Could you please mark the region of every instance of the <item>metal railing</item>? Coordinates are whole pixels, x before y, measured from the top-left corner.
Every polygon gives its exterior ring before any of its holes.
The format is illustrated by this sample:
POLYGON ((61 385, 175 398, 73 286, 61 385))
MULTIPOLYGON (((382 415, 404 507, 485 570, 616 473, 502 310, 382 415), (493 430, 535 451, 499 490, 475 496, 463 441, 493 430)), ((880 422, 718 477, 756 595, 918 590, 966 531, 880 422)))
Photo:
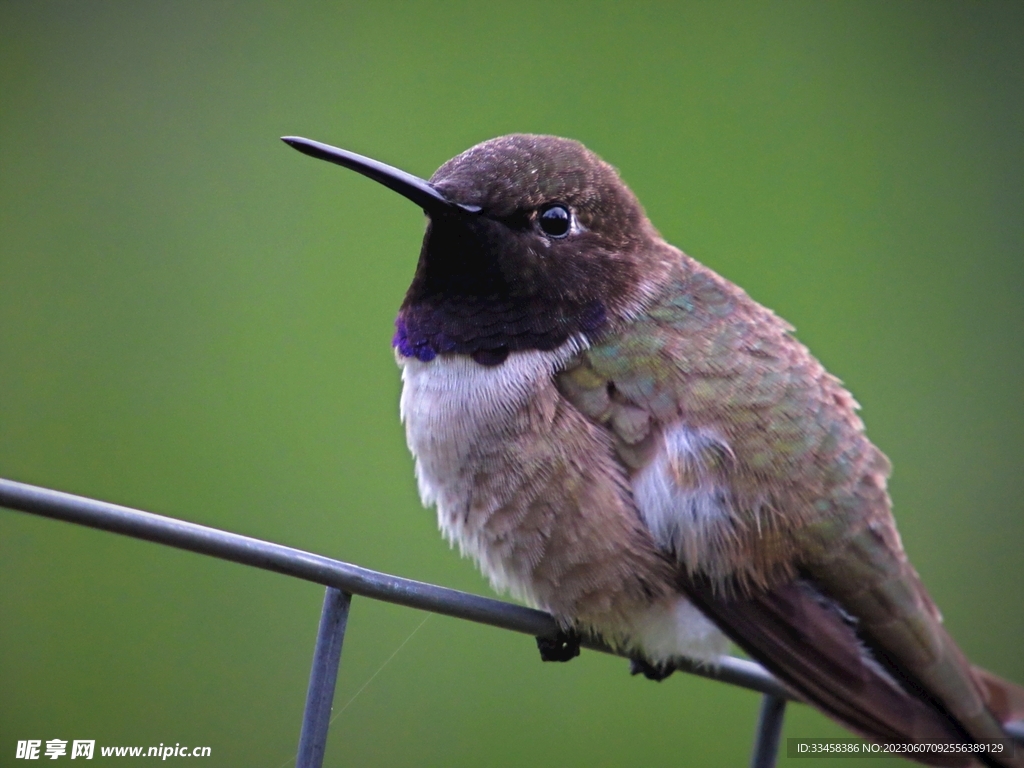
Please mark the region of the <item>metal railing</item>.
MULTIPOLYGON (((158 543, 304 579, 327 587, 315 647, 296 763, 297 768, 318 768, 322 765, 344 635, 353 594, 553 640, 558 635, 558 626, 550 614, 518 605, 382 573, 293 548, 165 516, 0 478, 0 506, 158 543)), ((713 666, 680 659, 675 664, 676 670, 740 686, 763 694, 750 765, 754 768, 770 768, 775 765, 786 702, 797 698, 759 664, 727 655, 713 666)), ((615 649, 583 638, 582 647, 617 655, 615 649)), ((1017 741, 1024 741, 1024 722, 1010 731, 1017 741)))

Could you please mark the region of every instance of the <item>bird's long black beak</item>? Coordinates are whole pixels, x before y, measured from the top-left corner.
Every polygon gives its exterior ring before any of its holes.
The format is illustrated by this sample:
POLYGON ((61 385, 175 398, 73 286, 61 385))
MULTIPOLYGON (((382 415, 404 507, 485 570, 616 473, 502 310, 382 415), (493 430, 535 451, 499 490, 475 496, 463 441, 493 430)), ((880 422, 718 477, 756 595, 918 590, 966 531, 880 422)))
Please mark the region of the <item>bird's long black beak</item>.
POLYGON ((401 170, 359 154, 301 137, 282 137, 283 141, 304 154, 343 166, 376 181, 419 205, 429 215, 446 214, 475 214, 480 212, 480 206, 458 204, 449 200, 426 181, 401 170))

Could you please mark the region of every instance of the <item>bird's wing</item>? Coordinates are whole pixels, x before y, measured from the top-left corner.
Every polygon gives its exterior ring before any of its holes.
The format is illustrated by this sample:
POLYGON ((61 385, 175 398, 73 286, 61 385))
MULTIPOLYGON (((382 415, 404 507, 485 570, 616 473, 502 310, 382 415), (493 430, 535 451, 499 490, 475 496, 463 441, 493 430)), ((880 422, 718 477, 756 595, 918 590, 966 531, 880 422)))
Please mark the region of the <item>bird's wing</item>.
MULTIPOLYGON (((885 487, 890 465, 866 438, 852 398, 790 334, 786 323, 710 271, 695 264, 625 329, 602 338, 557 377, 560 391, 581 413, 610 430, 619 459, 629 472, 638 509, 658 544, 678 557, 682 590, 739 645, 810 701, 852 729, 876 740, 925 741, 1006 738, 985 702, 986 692, 943 627, 939 616, 903 552, 892 521, 885 487)), ((1023 765, 1009 758, 993 764, 1023 765)))
MULTIPOLYGON (((768 590, 758 590, 749 596, 723 600, 706 581, 687 579, 683 586, 691 600, 745 650, 807 700, 821 708, 850 729, 880 743, 912 742, 917 743, 960 741, 964 738, 954 723, 918 697, 910 694, 865 648, 847 614, 806 580, 798 579, 768 590)), ((937 765, 969 765, 969 759, 940 756, 937 765)))

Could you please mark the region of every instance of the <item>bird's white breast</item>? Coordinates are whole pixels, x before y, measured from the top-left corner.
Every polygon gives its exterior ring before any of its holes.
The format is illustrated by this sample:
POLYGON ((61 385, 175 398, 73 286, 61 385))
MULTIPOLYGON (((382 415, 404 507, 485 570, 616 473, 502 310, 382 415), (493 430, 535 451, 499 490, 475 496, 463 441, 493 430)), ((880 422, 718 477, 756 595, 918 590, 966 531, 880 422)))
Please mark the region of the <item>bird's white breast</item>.
POLYGON ((484 498, 474 494, 474 481, 481 471, 512 473, 515 462, 504 449, 519 412, 542 387, 550 387, 553 374, 583 347, 580 341, 570 340, 554 351, 515 351, 499 366, 482 366, 465 355, 439 355, 428 363, 399 355, 403 384, 400 407, 409 447, 414 457, 419 492, 424 505, 437 507, 439 527, 450 542, 458 544, 462 553, 473 557, 497 589, 508 589, 518 597, 535 603, 532 586, 511 573, 487 542, 482 530, 490 515, 503 501, 500 497, 484 498), (501 461, 508 461, 507 469, 500 466, 501 461))

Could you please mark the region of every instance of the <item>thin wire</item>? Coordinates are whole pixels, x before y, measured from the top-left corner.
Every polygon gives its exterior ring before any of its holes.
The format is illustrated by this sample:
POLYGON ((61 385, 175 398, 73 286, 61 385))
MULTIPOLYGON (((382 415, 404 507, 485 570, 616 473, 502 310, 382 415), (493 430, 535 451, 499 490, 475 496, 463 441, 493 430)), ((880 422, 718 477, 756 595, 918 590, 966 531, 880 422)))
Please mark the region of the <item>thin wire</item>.
MULTIPOLYGON (((429 612, 423 620, 381 665, 357 691, 342 708, 333 714, 328 724, 329 727, 355 700, 373 680, 402 649, 432 616, 429 612)), ((278 768, 284 768, 289 765, 295 763, 297 758, 293 756, 284 761, 278 768)))
POLYGON ((329 724, 332 724, 355 700, 375 678, 412 638, 426 622, 430 619, 432 614, 428 614, 423 620, 381 665, 357 691, 344 706, 339 709, 332 717, 329 724))

